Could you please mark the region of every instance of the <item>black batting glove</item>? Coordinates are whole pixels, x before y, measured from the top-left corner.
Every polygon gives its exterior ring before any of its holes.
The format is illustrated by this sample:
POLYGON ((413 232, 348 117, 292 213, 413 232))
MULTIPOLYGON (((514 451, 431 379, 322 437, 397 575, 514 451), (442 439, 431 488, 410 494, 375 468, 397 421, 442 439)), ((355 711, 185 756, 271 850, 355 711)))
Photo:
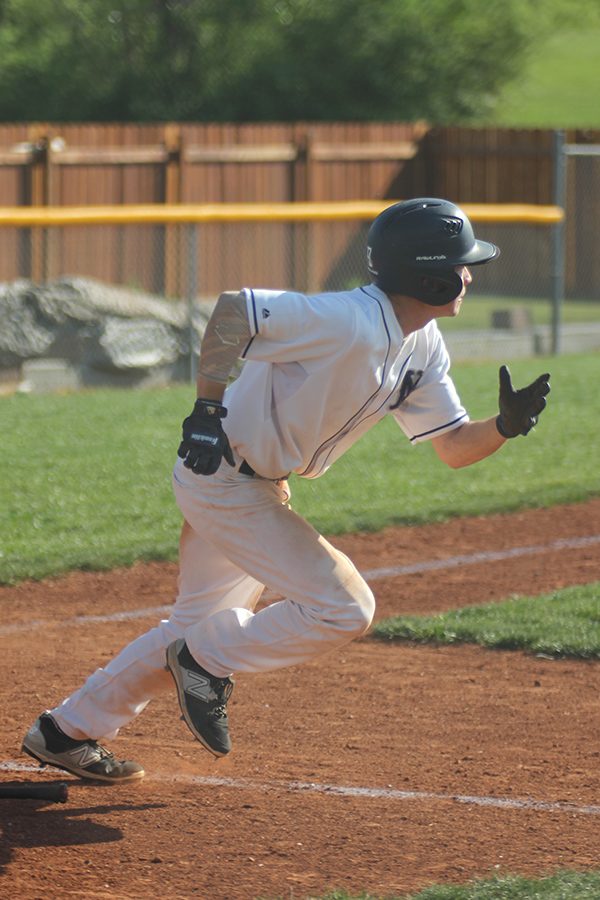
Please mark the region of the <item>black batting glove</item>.
POLYGON ((211 475, 217 471, 223 457, 230 466, 234 466, 234 459, 227 435, 223 429, 221 421, 227 414, 227 409, 218 403, 210 400, 197 399, 191 414, 182 423, 182 440, 178 450, 178 455, 183 461, 184 465, 196 474, 211 475))
POLYGON ((512 384, 510 373, 506 365, 502 365, 499 370, 499 414, 496 420, 496 427, 500 434, 507 439, 527 434, 537 423, 539 415, 546 406, 546 395, 550 392, 549 373, 541 375, 529 385, 521 389, 515 390, 512 384))

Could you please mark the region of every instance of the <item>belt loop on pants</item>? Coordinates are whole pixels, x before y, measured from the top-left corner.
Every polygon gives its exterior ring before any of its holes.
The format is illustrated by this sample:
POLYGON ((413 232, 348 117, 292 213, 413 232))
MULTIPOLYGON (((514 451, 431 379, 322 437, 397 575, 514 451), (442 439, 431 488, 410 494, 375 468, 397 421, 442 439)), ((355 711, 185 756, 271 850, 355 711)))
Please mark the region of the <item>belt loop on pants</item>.
MULTIPOLYGON (((258 475, 248 462, 244 459, 241 463, 238 469, 238 472, 249 477, 263 478, 263 476, 258 475)), ((265 480, 278 484, 287 480, 290 473, 274 479, 270 478, 265 478, 265 480)))
POLYGON ((250 465, 245 461, 247 460, 243 460, 238 470, 240 473, 250 477, 255 477, 256 473, 250 465))

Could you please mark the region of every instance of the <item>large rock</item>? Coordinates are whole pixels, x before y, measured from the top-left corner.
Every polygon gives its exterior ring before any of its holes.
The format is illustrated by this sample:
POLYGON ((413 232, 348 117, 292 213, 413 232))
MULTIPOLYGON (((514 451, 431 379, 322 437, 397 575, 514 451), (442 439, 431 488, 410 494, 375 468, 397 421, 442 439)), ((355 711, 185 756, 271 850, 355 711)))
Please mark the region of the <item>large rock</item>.
POLYGON ((18 367, 32 360, 63 360, 78 373, 81 383, 135 383, 150 373, 163 372, 168 377, 186 377, 190 371, 190 344, 196 354, 210 311, 210 304, 194 304, 190 323, 190 309, 187 301, 169 301, 137 291, 107 285, 87 279, 63 279, 42 285, 23 280, 0 286, 0 370, 18 367))

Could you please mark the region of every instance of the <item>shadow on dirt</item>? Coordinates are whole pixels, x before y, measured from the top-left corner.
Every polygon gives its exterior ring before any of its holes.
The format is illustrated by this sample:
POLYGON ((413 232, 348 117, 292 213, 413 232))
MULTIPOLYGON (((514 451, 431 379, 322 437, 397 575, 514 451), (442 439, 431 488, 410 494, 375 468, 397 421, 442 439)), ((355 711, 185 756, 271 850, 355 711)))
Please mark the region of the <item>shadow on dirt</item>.
POLYGON ((1 799, 0 804, 0 874, 6 874, 6 868, 13 856, 13 851, 18 848, 59 847, 100 844, 120 841, 124 837, 121 829, 97 820, 101 816, 119 812, 144 811, 166 807, 165 803, 108 803, 74 806, 35 799, 1 799))

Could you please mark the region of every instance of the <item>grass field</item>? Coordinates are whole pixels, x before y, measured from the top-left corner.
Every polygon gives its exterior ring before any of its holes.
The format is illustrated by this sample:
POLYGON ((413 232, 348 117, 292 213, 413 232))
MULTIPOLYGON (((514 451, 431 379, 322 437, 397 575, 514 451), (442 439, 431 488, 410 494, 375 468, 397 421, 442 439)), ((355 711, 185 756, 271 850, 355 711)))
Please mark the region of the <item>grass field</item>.
POLYGON ((495 125, 508 127, 539 128, 600 127, 600 110, 597 97, 597 86, 600 82, 600 22, 589 22, 587 27, 559 32, 536 44, 532 49, 524 70, 515 81, 502 91, 491 119, 495 125))
MULTIPOLYGON (((73 568, 106 568, 140 559, 175 559, 180 517, 171 494, 170 478, 183 416, 187 414, 193 390, 185 385, 165 390, 137 391, 100 390, 60 396, 21 395, 0 398, 4 464, 0 477, 0 528, 3 538, 0 560, 0 582, 11 582, 28 577, 38 578, 73 568)), ((552 372, 550 404, 538 428, 526 438, 513 441, 494 457, 467 469, 451 471, 440 463, 430 445, 411 446, 391 418, 384 420, 319 480, 291 479, 294 506, 326 534, 379 529, 390 524, 410 524, 581 500, 600 493, 600 471, 591 448, 599 446, 600 395, 589 387, 598 380, 596 355, 515 361, 510 367, 516 385, 524 384, 545 370, 552 372)), ((497 364, 457 364, 452 371, 461 397, 473 418, 489 416, 496 410, 497 364)))
POLYGON ((533 597, 517 597, 504 602, 455 610, 433 616, 409 616, 397 617, 378 623, 374 628, 374 635, 385 640, 408 640, 441 644, 452 644, 464 642, 476 643, 489 648, 519 650, 553 656, 566 656, 583 659, 600 659, 600 619, 598 615, 600 592, 600 581, 588 585, 573 587, 548 595, 533 597))
MULTIPOLYGON (((438 323, 442 332, 452 332, 466 330, 483 330, 491 328, 492 312, 496 310, 526 310, 533 326, 549 325, 552 320, 552 304, 550 300, 537 298, 519 298, 500 296, 484 296, 470 295, 461 308, 460 315, 455 318, 440 319, 438 323)), ((569 300, 563 303, 561 310, 561 321, 566 324, 575 324, 591 322, 600 322, 600 301, 579 301, 569 300)))
MULTIPOLYGON (((536 880, 513 876, 507 876, 475 881, 467 885, 434 885, 416 894, 404 895, 402 900, 596 900, 600 895, 600 875, 593 873, 560 872, 548 877, 536 880)), ((325 896, 322 900, 381 900, 369 894, 354 896, 341 892, 335 892, 325 896)), ((389 897, 385 900, 400 900, 400 898, 389 897)))

